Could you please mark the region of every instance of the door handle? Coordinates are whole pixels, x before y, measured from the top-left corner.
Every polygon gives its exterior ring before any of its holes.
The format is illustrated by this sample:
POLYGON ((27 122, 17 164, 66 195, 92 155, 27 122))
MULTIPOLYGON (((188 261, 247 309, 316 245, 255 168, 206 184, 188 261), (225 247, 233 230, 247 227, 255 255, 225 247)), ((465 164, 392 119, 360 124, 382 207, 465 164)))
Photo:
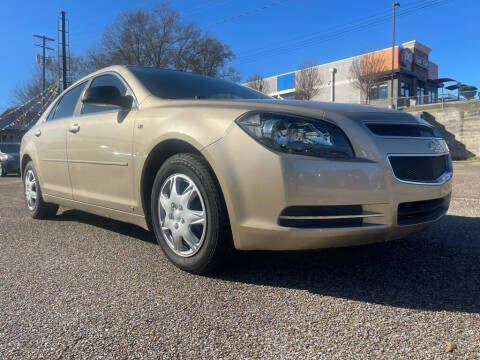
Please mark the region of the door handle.
POLYGON ((37 129, 34 133, 35 136, 38 137, 41 135, 41 130, 39 129, 37 129))
POLYGON ((80 126, 77 124, 72 124, 69 129, 70 132, 72 133, 76 133, 80 130, 80 126))

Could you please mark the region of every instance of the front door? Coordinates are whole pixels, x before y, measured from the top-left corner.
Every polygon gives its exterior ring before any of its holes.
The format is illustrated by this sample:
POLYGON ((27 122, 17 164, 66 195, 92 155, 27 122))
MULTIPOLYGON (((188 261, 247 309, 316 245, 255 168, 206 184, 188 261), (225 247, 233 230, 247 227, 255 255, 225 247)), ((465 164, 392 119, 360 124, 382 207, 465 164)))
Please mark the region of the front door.
MULTIPOLYGON (((89 104, 83 104, 80 115, 74 119, 70 125, 67 135, 67 151, 69 172, 72 183, 73 196, 74 200, 122 211, 132 212, 132 208, 135 204, 133 186, 133 157, 132 153, 133 141, 133 129, 136 112, 135 107, 129 110, 123 110, 117 107, 98 106, 89 104)), ((123 95, 130 93, 122 79, 113 74, 106 74, 94 78, 89 87, 102 86, 116 86, 123 95)))
POLYGON ((42 190, 45 194, 70 199, 72 199, 72 191, 70 179, 68 171, 66 142, 67 140, 67 128, 73 120, 74 113, 78 101, 86 82, 83 82, 70 90, 63 95, 52 108, 45 121, 37 126, 33 131, 35 144, 40 164, 38 168, 39 175, 42 186, 42 190))

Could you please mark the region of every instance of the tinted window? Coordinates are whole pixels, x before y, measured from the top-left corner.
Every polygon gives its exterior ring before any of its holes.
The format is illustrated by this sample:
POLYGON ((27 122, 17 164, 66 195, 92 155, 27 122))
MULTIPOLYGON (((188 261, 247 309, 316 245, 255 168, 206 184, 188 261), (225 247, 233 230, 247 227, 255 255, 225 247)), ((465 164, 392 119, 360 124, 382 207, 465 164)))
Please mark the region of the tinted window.
POLYGON ((85 82, 78 85, 63 95, 60 101, 57 106, 53 119, 57 119, 61 118, 72 117, 77 103, 80 95, 86 83, 85 82))
MULTIPOLYGON (((127 88, 124 84, 118 77, 113 75, 108 74, 106 75, 102 75, 95 78, 91 83, 90 88, 100 86, 113 86, 117 88, 122 95, 127 95, 127 88)), ((115 110, 119 110, 119 108, 114 106, 110 107, 111 106, 100 106, 89 104, 83 104, 83 107, 81 113, 86 114, 98 112, 115 110)))
POLYGON ((404 97, 409 97, 410 95, 410 84, 409 84, 405 82, 401 82, 400 93, 401 96, 404 97))
POLYGON ((188 73, 169 70, 137 67, 128 67, 132 72, 145 87, 155 96, 166 99, 271 99, 268 96, 243 86, 226 81, 205 76, 188 73))
POLYGON ((388 95, 388 87, 387 83, 380 83, 382 84, 377 84, 371 87, 370 99, 373 100, 383 99, 387 99, 388 95))
POLYGON ((52 120, 55 114, 55 112, 58 104, 59 103, 55 104, 48 115, 47 119, 45 120, 49 121, 52 120))

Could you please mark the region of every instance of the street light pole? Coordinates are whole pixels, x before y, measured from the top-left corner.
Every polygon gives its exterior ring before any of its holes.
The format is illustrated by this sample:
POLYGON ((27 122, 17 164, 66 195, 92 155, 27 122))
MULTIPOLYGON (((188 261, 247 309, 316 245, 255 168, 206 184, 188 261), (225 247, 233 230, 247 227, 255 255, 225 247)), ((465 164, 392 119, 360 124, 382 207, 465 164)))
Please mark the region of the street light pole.
POLYGON ((396 7, 400 7, 400 3, 393 2, 392 7, 393 12, 392 17, 392 54, 391 75, 391 94, 390 99, 392 109, 393 108, 395 108, 394 101, 394 69, 395 47, 395 21, 396 7))

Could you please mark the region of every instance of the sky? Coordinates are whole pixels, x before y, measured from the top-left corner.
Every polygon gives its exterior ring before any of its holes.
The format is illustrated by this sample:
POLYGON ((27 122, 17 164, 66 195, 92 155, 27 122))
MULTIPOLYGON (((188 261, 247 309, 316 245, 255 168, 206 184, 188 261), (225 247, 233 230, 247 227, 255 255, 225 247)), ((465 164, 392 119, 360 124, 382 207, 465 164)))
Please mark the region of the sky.
MULTIPOLYGON (((231 47, 236 56, 232 64, 240 73, 243 80, 255 72, 265 77, 295 70, 306 60, 314 59, 321 64, 360 54, 365 49, 383 49, 392 45, 391 1, 383 0, 357 1, 343 0, 171 0, 170 4, 179 11, 184 21, 194 21, 203 29, 231 47)), ((34 46, 33 34, 42 34, 57 39, 57 21, 60 11, 65 10, 70 23, 70 43, 72 53, 80 54, 98 45, 104 28, 115 20, 121 12, 131 9, 149 9, 159 1, 149 0, 41 0, 0 0, 2 46, 0 50, 0 113, 12 103, 15 86, 29 81, 36 67, 35 56, 41 49, 34 46)), ((399 0, 401 5, 398 10, 396 22, 396 44, 416 39, 431 48, 430 60, 439 64, 439 77, 450 77, 462 82, 480 87, 480 0, 399 0)))

